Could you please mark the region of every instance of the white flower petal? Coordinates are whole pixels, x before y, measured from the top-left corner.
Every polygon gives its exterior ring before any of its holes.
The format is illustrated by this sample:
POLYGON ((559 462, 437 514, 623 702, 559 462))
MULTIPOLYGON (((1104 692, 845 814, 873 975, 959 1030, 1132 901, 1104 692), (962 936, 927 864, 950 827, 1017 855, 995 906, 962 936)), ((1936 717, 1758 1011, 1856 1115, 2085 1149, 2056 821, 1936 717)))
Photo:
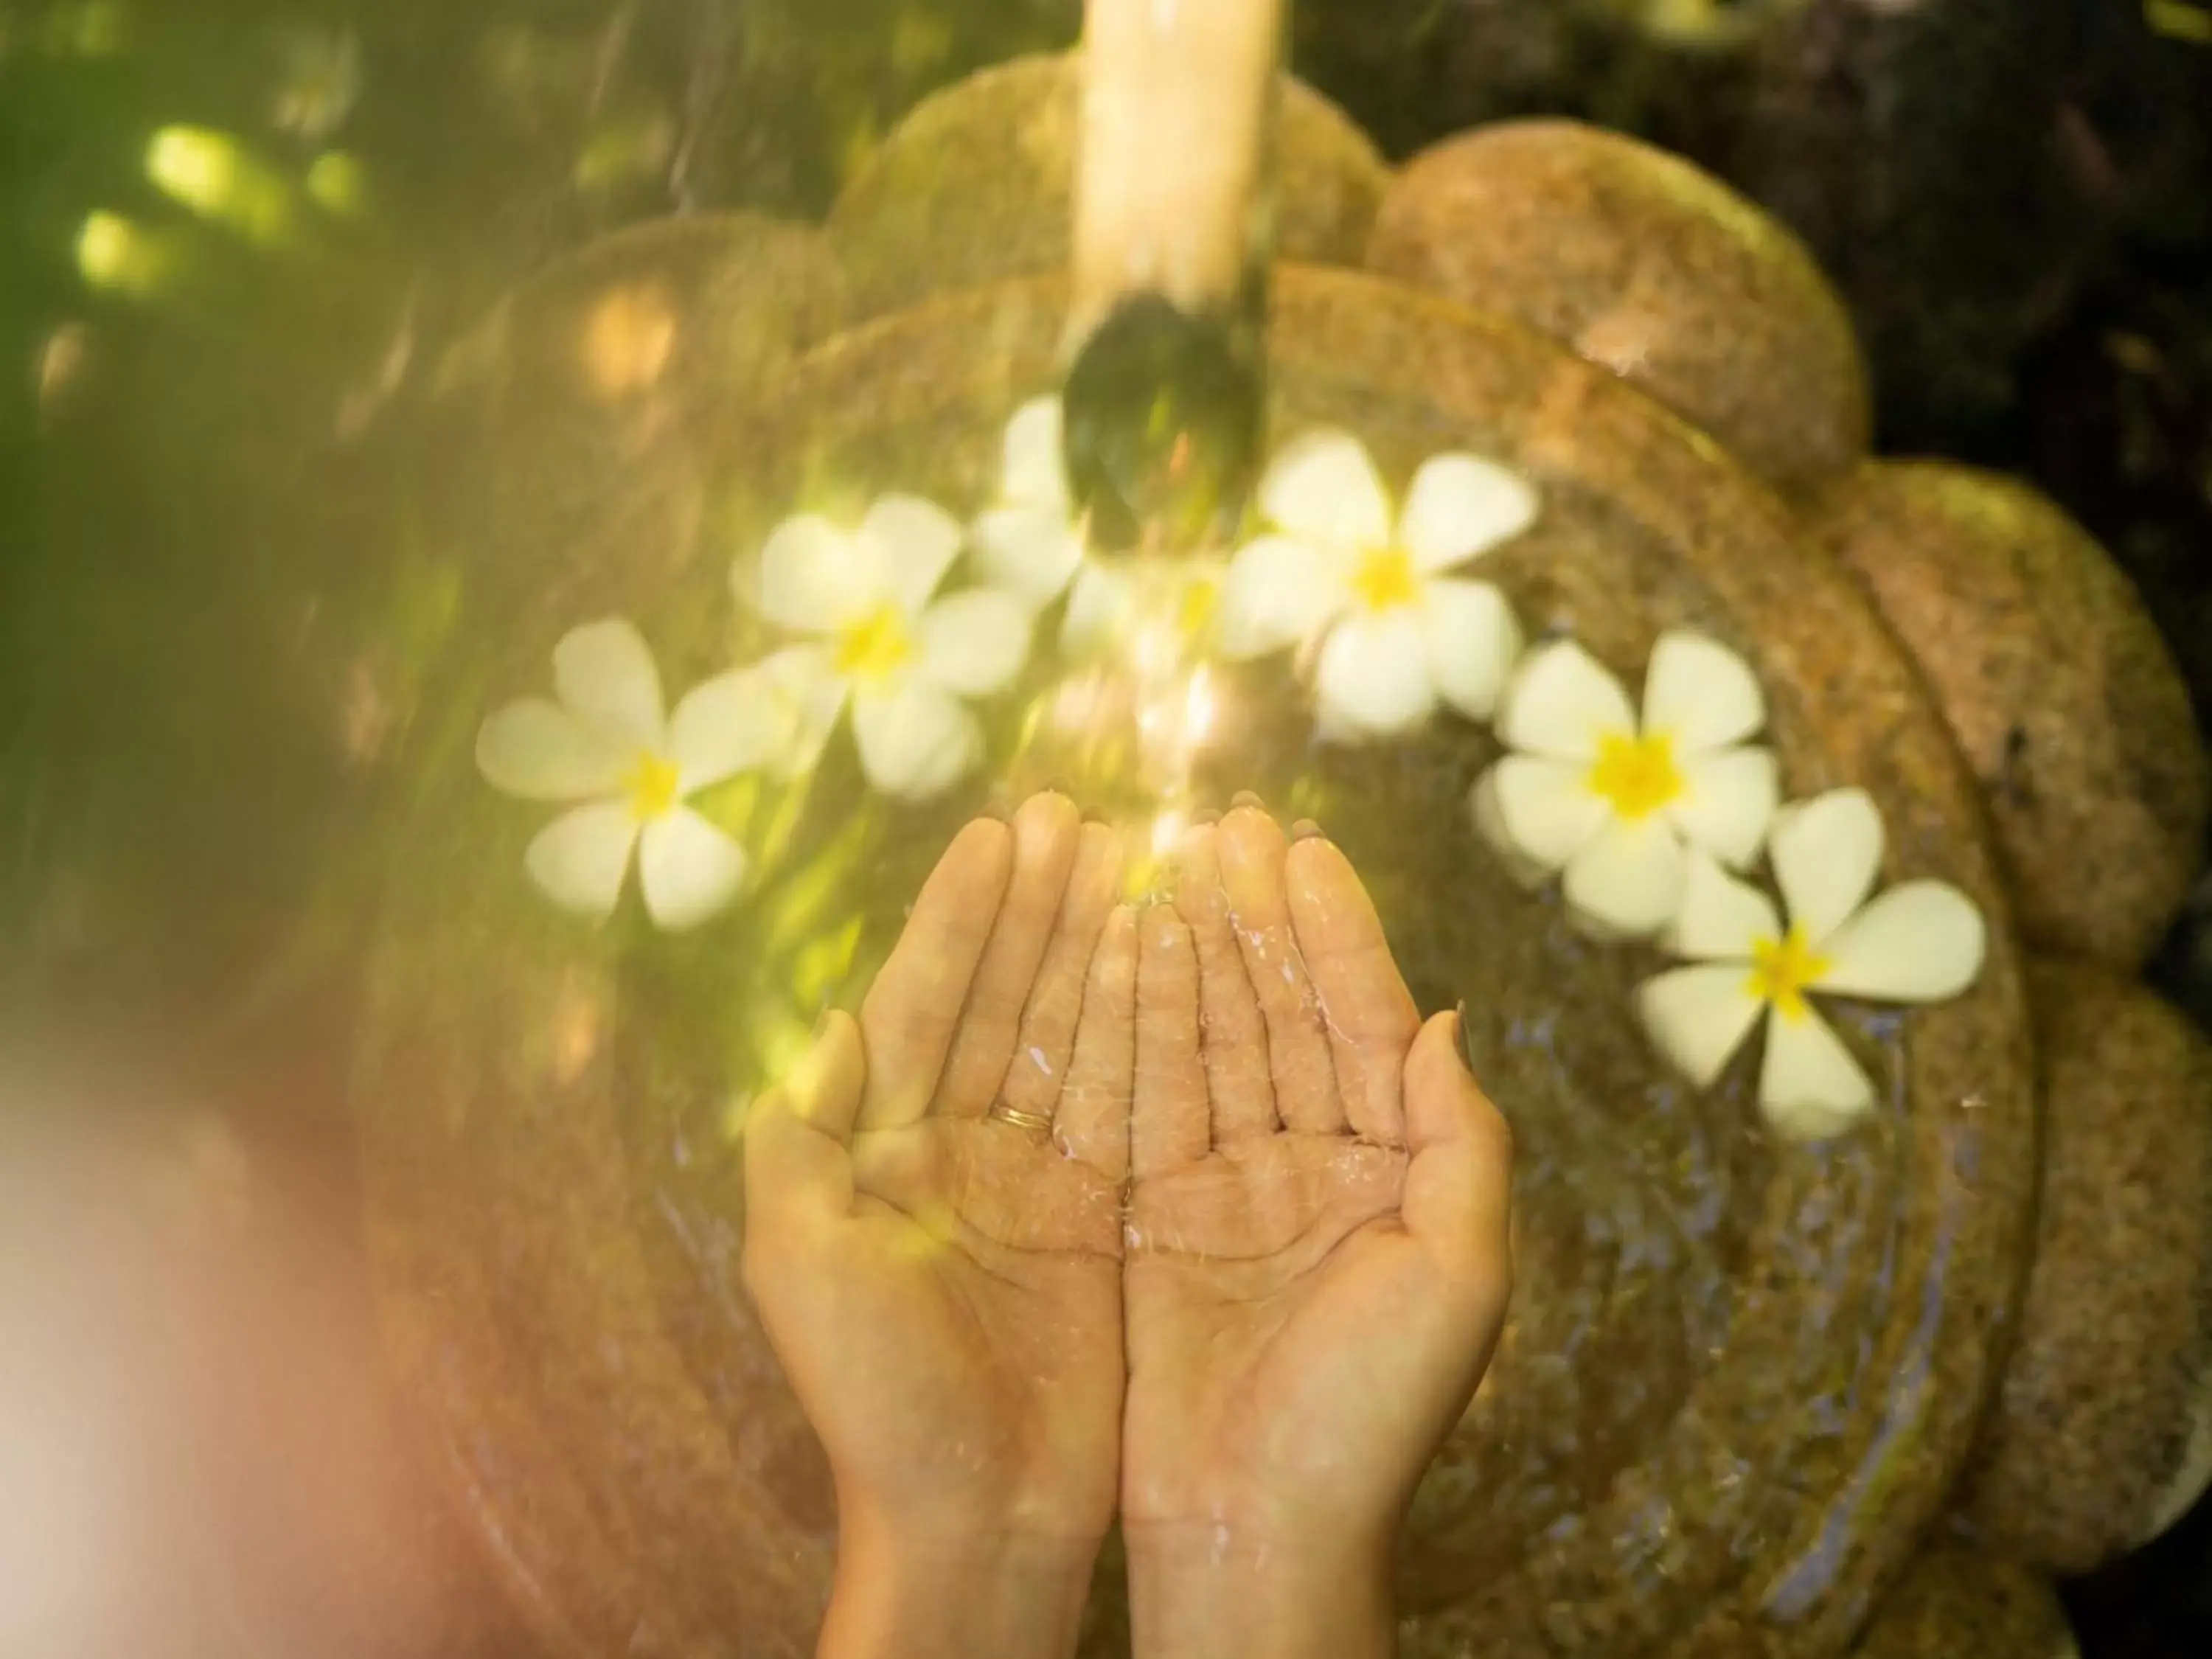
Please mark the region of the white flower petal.
POLYGON ((475 754, 479 769, 494 787, 508 794, 532 800, 571 800, 604 793, 617 788, 625 769, 635 762, 635 753, 626 745, 594 731, 566 709, 546 699, 526 699, 511 704, 491 715, 480 728, 475 754))
POLYGON ((1864 790, 1846 787, 1778 811, 1770 838, 1770 857, 1790 921, 1817 948, 1863 902, 1877 878, 1885 837, 1878 810, 1864 790))
POLYGON ((761 614, 780 627, 802 633, 830 633, 884 599, 875 573, 866 569, 852 536, 820 514, 807 514, 786 519, 775 528, 761 552, 750 595, 742 566, 732 574, 740 598, 756 605, 761 614))
POLYGON ((532 840, 526 853, 526 868, 542 890, 562 908, 601 919, 610 915, 617 904, 639 826, 626 801, 607 801, 576 808, 555 820, 532 840))
POLYGON ((865 567, 879 572, 882 586, 908 616, 918 615, 934 593, 962 545, 965 535, 959 523, 943 509, 920 497, 893 493, 877 499, 854 536, 855 547, 865 567))
POLYGON ((982 738, 976 720, 957 697, 918 675, 908 675, 892 688, 856 695, 853 709, 854 732, 863 769, 873 786, 886 793, 914 800, 935 796, 960 780, 982 757, 982 738))
POLYGON ((1316 665, 1317 709, 1321 720, 1333 732, 1349 738, 1396 736, 1416 728, 1435 712, 1437 691, 1431 676, 1421 617, 1408 609, 1376 613, 1360 613, 1346 617, 1328 634, 1316 665))
POLYGON ((1520 474, 1499 464, 1467 453, 1455 453, 1431 457, 1413 477, 1399 521, 1398 539, 1419 570, 1431 573, 1462 564, 1526 531, 1537 517, 1540 500, 1533 485, 1520 474))
POLYGON ((634 626, 623 619, 611 619, 574 629, 559 641, 553 653, 556 690, 562 703, 587 724, 638 749, 657 749, 663 741, 664 708, 659 673, 649 647, 634 626))
POLYGON ((1420 611, 1431 677, 1444 702, 1470 720, 1485 720, 1492 715, 1522 646, 1522 634, 1508 601, 1490 584, 1452 580, 1433 580, 1424 584, 1420 611))
POLYGON ((1619 680, 1576 641, 1563 639, 1539 647, 1523 659, 1506 691, 1497 728, 1500 739, 1513 748, 1565 759, 1594 760, 1603 738, 1634 736, 1637 717, 1619 680))
POLYGON ((972 528, 976 562, 988 580, 1039 609, 1060 595, 1082 564, 1085 547, 1079 528, 1058 507, 1013 506, 991 509, 979 517, 972 528))
POLYGON ((793 777, 813 768, 845 705, 848 683, 836 670, 831 647, 803 644, 775 653, 744 672, 757 676, 762 694, 777 702, 792 722, 790 744, 768 758, 769 769, 783 778, 793 777))
POLYGON ((1806 1142, 1839 1134, 1869 1113, 1875 1103, 1874 1086, 1855 1058, 1818 1013, 1808 1007, 1793 1017, 1775 1010, 1767 1021, 1766 1050, 1761 1073, 1760 1102, 1766 1121, 1785 1137, 1806 1142))
POLYGON ((1532 857, 1518 846, 1506 824, 1499 805, 1497 784, 1498 769, 1494 765, 1469 789, 1468 802, 1471 822, 1480 838, 1516 883, 1531 890, 1543 887, 1557 872, 1558 866, 1547 865, 1532 857))
POLYGON ((1063 520, 1069 518, 1073 498, 1066 471, 1063 446, 1063 410, 1060 398, 1045 395, 1025 403, 1007 422, 1003 441, 1001 494, 1006 502, 1049 509, 1063 520))
POLYGON ((1741 1044, 1766 1004, 1751 989, 1749 969, 1738 964, 1695 966, 1671 970, 1644 983, 1636 993, 1636 1011, 1648 1035, 1664 1057, 1698 1088, 1711 1087, 1741 1044))
POLYGON ((1882 893, 1830 935, 1820 950, 1829 965, 1813 982, 1821 990, 1887 1001, 1930 1002, 1954 997, 1971 985, 1982 969, 1988 938, 1984 917, 1971 899, 1956 887, 1937 880, 1905 882, 1882 893))
POLYGON ((1218 639, 1222 655, 1232 660, 1249 659, 1307 641, 1347 604, 1340 560, 1311 542, 1284 537, 1267 537, 1242 547, 1231 562, 1219 595, 1218 639))
POLYGON ((647 908, 655 923, 666 932, 681 932, 698 925, 724 908, 739 890, 747 862, 743 849, 726 834, 690 809, 680 806, 648 823, 643 830, 639 853, 641 884, 647 908))
POLYGON ((1012 595, 992 589, 972 589, 939 599, 924 613, 918 623, 921 671, 932 680, 969 697, 987 696, 1004 689, 1018 674, 1028 656, 1032 622, 1028 610, 1012 595))
POLYGON ((763 662, 704 681, 680 700, 669 721, 665 757, 679 769, 679 794, 686 795, 739 773, 787 758, 800 740, 801 705, 787 690, 776 672, 763 662))
POLYGON ((1685 787, 1683 794, 1664 809, 1686 838, 1736 869, 1752 865, 1765 842, 1777 811, 1779 787, 1778 765, 1771 750, 1748 747, 1696 755, 1680 761, 1685 787))
POLYGON ((1061 649, 1072 656, 1086 655, 1107 647, 1119 633, 1131 614, 1134 600, 1133 585, 1125 569, 1092 562, 1082 565, 1074 579, 1060 629, 1061 649))
POLYGON ((1563 890, 1571 907, 1606 934, 1626 939, 1648 935, 1674 921, 1680 907, 1685 880, 1685 854, 1670 824, 1656 815, 1636 821, 1614 820, 1606 824, 1567 865, 1563 890))
POLYGON ((1265 517, 1279 528, 1341 555, 1385 545, 1392 532, 1388 494, 1364 446, 1348 433, 1331 428, 1310 431, 1291 441, 1277 453, 1259 485, 1259 504, 1265 517))
POLYGON ((1766 717, 1763 690, 1748 664, 1735 653, 1702 634, 1673 629, 1656 641, 1647 667, 1641 726, 1645 735, 1665 734, 1674 738, 1679 754, 1692 756, 1737 744, 1762 729, 1766 717))
POLYGON ((1784 933, 1771 902, 1759 889, 1729 876, 1710 855, 1692 848, 1686 856, 1682 897, 1678 915, 1661 941, 1669 952, 1693 961, 1734 963, 1747 976, 1757 945, 1778 942, 1784 933))
POLYGON ((1572 763, 1509 754, 1496 763, 1476 786, 1476 823, 1494 846, 1521 856, 1551 872, 1561 869, 1595 837, 1608 819, 1607 804, 1589 788, 1584 769, 1572 763))

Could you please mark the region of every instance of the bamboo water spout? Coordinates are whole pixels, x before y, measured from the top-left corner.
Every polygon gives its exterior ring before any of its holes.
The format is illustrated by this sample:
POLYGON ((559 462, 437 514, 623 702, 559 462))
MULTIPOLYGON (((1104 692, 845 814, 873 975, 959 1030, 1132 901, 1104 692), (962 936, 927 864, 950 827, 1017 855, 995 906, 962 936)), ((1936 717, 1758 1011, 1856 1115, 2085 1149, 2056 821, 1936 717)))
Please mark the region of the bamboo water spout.
POLYGON ((1258 456, 1267 275, 1273 240, 1270 167, 1287 0, 1091 0, 1086 11, 1081 154, 1077 183, 1069 342, 1066 441, 1070 475, 1100 546, 1167 549, 1189 545, 1235 522, 1258 456))

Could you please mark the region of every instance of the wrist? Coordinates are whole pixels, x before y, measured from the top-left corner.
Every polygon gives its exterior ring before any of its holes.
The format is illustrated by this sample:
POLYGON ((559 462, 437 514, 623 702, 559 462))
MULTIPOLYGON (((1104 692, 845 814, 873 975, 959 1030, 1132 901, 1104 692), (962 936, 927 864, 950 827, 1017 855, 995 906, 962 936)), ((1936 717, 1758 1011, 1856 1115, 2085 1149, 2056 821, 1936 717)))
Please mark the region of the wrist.
POLYGON ((948 1525, 885 1522, 872 1516, 841 1517, 836 1567, 819 1650, 822 1659, 1061 1659, 1073 1652, 1100 1540, 1059 1539, 948 1525))
POLYGON ((1232 1652, 1258 1659, 1388 1659, 1396 1648, 1392 1532, 1389 1528, 1206 1520, 1124 1526, 1134 1647, 1149 1659, 1206 1659, 1232 1652))

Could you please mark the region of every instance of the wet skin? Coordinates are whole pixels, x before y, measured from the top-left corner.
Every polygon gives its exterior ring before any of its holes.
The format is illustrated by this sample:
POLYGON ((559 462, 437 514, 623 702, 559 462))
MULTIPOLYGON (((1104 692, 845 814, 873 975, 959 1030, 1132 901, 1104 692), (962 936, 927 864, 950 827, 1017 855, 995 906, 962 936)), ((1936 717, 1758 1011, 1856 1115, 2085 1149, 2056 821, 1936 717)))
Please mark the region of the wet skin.
POLYGON ((1059 795, 1036 796, 1006 823, 970 823, 947 849, 856 1021, 833 1013, 807 1060, 748 1126, 746 1276, 779 1355, 829 1452, 841 1501, 839 1566, 822 1652, 1068 1653, 1098 1545, 1118 1512, 1127 1540, 1139 1652, 1295 1654, 1389 1651, 1389 1550, 1419 1474, 1464 1409, 1493 1346, 1510 1282, 1506 1214, 1510 1137, 1460 1061, 1455 1016, 1419 1022, 1362 884, 1335 846, 1316 836, 1293 842, 1255 805, 1189 832, 1178 849, 1173 902, 1121 907, 1121 843, 1059 795))

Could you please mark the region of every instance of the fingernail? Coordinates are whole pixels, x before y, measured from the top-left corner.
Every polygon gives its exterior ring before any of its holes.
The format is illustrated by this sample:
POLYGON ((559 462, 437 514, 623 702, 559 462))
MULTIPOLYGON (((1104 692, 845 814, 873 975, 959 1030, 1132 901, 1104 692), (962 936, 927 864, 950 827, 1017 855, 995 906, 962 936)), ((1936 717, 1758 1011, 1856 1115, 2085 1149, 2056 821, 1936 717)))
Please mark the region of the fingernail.
POLYGON ((1458 1051, 1463 1065, 1471 1077, 1476 1075, 1477 1070, 1467 1018, 1467 1003, 1463 998, 1457 1004, 1455 1012, 1455 1029, 1458 1051))
POLYGON ((1294 842, 1315 839, 1324 839, 1324 833, 1317 822, 1310 818, 1303 818, 1297 821, 1292 827, 1291 839, 1294 842))
POLYGON ((1212 826, 1218 823, 1223 814, 1216 809, 1205 809, 1193 814, 1191 821, 1194 826, 1212 826))
POLYGON ((812 1040, 818 1044, 826 1036, 830 1027, 833 1009, 825 1006, 818 1013, 813 1025, 812 1040))
POLYGON ((1074 793, 1073 782, 1063 777, 1055 777, 1048 782, 1047 787, 1048 791, 1073 799, 1074 793))
POLYGON ((1087 824, 1109 825, 1111 822, 1104 812, 1096 808, 1085 808, 1082 814, 1082 822, 1087 824))
POLYGON ((1255 793, 1249 790, 1243 790, 1236 793, 1232 798, 1232 808, 1266 811, 1265 803, 1255 793))
POLYGON ((1006 824, 1011 822, 1011 811, 1002 801, 993 799, 979 810, 978 817, 1006 824))

